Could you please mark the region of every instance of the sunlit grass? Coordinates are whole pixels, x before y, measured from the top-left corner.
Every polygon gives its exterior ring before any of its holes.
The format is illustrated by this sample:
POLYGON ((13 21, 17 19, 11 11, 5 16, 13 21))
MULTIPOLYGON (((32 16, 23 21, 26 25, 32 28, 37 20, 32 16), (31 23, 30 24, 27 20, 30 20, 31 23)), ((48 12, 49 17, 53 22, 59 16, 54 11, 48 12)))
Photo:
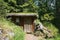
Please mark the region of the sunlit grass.
POLYGON ((49 29, 47 30, 51 30, 52 33, 55 37, 57 35, 59 30, 54 26, 56 25, 51 24, 53 23, 47 22, 42 23, 45 24, 43 25, 49 29))
POLYGON ((5 20, 7 19, 1 18, 0 19, 0 26, 1 24, 2 28, 7 29, 9 29, 13 31, 15 36, 13 36, 15 37, 11 39, 15 40, 24 40, 24 33, 20 27, 21 26, 17 26, 9 21, 5 20))

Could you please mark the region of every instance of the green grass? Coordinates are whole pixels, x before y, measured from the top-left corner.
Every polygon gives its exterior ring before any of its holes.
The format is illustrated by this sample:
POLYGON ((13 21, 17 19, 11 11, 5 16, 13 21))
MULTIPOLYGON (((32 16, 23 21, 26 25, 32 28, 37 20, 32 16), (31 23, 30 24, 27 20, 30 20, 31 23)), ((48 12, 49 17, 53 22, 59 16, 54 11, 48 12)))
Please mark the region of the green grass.
POLYGON ((60 34, 58 34, 55 38, 55 40, 60 40, 60 34))
POLYGON ((47 27, 50 31, 51 29, 51 31, 54 36, 58 35, 58 31, 60 31, 55 27, 56 26, 49 22, 45 22, 43 23, 45 27, 47 27))
POLYGON ((56 37, 55 35, 55 38, 51 38, 51 39, 48 38, 47 40, 60 40, 60 35, 59 33, 56 37))
POLYGON ((24 36, 25 34, 20 27, 21 26, 17 26, 9 21, 5 20, 7 19, 1 18, 0 19, 0 26, 1 24, 3 29, 4 28, 5 30, 5 28, 9 29, 13 31, 15 36, 11 39, 13 40, 24 40, 24 36))
POLYGON ((44 26, 48 28, 50 31, 51 29, 51 31, 54 36, 54 38, 48 38, 45 40, 60 40, 60 33, 58 33, 59 30, 55 27, 56 26, 49 22, 43 22, 44 26))

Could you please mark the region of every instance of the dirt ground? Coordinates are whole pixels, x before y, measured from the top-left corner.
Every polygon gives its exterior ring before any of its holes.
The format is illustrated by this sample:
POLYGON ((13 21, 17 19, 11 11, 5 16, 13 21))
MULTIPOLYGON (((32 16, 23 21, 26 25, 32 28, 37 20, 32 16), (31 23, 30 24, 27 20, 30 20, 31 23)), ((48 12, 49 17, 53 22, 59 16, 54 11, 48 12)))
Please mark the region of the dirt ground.
POLYGON ((25 40, 38 40, 38 37, 33 35, 34 34, 26 34, 25 36, 25 40))

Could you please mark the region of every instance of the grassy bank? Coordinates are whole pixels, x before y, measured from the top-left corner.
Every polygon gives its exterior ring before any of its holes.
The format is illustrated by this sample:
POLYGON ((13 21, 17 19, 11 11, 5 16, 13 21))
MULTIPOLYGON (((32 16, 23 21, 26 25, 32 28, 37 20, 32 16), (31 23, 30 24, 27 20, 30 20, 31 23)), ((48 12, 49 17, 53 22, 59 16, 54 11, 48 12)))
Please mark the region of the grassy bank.
POLYGON ((14 40, 24 40, 24 33, 20 27, 18 26, 17 26, 9 21, 5 20, 7 19, 1 18, 0 19, 0 26, 4 29, 8 29, 13 31, 14 35, 15 36, 11 39, 14 40))
POLYGON ((60 40, 60 34, 58 28, 56 28, 56 26, 49 22, 45 22, 43 23, 45 27, 47 27, 50 31, 51 29, 51 31, 54 36, 54 38, 48 38, 45 40, 60 40))

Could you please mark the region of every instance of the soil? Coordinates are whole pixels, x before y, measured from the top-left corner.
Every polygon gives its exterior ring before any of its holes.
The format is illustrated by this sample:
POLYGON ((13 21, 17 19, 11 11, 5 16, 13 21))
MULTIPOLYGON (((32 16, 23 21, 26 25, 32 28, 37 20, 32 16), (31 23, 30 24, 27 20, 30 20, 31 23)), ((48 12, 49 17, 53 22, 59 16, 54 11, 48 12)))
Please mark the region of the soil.
POLYGON ((25 40, 38 40, 38 37, 33 35, 34 34, 26 34, 25 36, 25 40))

